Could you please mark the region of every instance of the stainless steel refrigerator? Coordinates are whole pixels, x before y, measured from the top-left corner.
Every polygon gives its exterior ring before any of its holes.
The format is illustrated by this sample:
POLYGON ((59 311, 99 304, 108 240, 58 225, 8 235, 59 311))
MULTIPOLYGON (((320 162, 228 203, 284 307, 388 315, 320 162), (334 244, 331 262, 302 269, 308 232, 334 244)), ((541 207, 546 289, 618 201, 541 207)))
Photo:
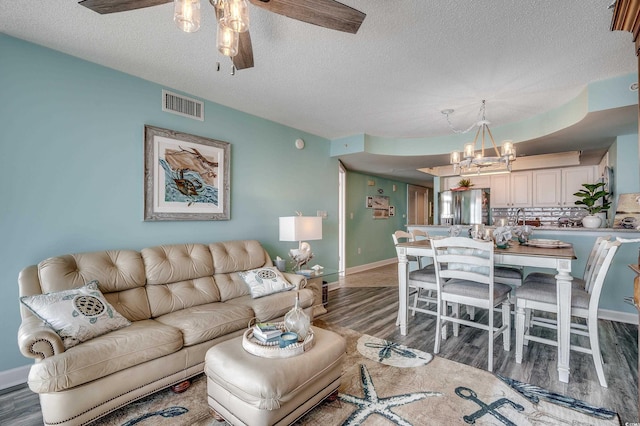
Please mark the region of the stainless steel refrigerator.
POLYGON ((480 189, 473 189, 461 191, 444 191, 439 194, 439 216, 441 225, 455 225, 460 224, 464 225, 475 224, 483 224, 488 225, 491 223, 490 208, 490 188, 484 188, 480 189))

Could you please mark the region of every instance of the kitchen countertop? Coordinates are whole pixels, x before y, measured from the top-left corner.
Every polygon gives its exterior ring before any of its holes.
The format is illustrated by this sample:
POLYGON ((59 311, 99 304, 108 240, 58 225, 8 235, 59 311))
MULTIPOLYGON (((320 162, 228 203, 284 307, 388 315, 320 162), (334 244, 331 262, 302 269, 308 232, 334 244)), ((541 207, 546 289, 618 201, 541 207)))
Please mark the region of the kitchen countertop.
MULTIPOLYGON (((613 228, 596 228, 574 227, 543 226, 538 227, 532 227, 533 231, 568 232, 586 232, 609 233, 640 234, 640 230, 635 229, 613 228)), ((412 225, 408 224, 406 228, 433 228, 445 230, 449 229, 451 225, 412 225)), ((496 226, 486 226, 486 228, 492 229, 496 226)), ((472 226, 470 225, 462 225, 465 226, 472 226)))

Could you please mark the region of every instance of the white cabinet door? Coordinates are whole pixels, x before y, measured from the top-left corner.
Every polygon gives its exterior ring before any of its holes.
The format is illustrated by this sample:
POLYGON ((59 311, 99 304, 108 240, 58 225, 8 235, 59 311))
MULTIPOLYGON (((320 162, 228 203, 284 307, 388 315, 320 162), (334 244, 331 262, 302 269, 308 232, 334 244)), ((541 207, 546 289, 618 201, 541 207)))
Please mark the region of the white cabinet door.
POLYGON ((498 175, 490 175, 490 186, 491 190, 490 195, 490 208, 501 208, 510 207, 510 192, 511 182, 509 174, 502 174, 498 175))
POLYGON ((443 183, 442 187, 442 191, 446 191, 452 189, 450 188, 454 188, 458 187, 458 183, 461 178, 458 176, 455 176, 451 177, 446 177, 442 179, 443 183))
POLYGON ((511 180, 510 189, 511 207, 532 207, 532 171, 524 171, 522 172, 515 172, 510 174, 511 180))
POLYGON ((475 189, 486 188, 490 188, 491 184, 490 180, 490 176, 475 176, 477 177, 468 178, 470 179, 472 184, 473 184, 472 188, 475 189))
POLYGON ((536 207, 560 207, 562 202, 562 173, 560 169, 533 170, 533 201, 532 205, 536 207))
POLYGON ((595 166, 589 166, 585 167, 575 167, 562 169, 562 207, 575 207, 575 201, 579 198, 572 195, 582 188, 582 184, 589 183, 594 183, 595 175, 595 166))

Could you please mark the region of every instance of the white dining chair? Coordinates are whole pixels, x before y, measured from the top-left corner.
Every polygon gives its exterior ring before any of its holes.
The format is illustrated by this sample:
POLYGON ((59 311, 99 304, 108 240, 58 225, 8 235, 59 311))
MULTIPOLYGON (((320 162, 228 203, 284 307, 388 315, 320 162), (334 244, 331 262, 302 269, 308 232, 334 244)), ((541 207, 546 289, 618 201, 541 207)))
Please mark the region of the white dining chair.
POLYGON ((488 370, 493 371, 493 356, 494 340, 502 334, 503 340, 503 347, 506 352, 510 349, 510 333, 511 329, 510 298, 511 289, 509 285, 494 282, 494 246, 492 241, 479 241, 462 237, 451 237, 430 241, 434 251, 434 263, 436 272, 438 308, 434 354, 440 353, 441 338, 446 337, 446 324, 452 321, 454 337, 458 335, 459 324, 478 328, 488 332, 488 370), (460 318, 459 304, 490 310, 488 325, 460 318), (494 307, 502 305, 500 326, 495 324, 494 307), (451 315, 446 306, 452 304, 451 315))
MULTIPOLYGON (((397 230, 392 234, 392 238, 395 246, 402 242, 410 242, 414 241, 414 237, 411 233, 401 230, 397 230)), ((409 255, 411 256, 407 256, 407 259, 410 265, 410 271, 411 269, 411 263, 414 262, 416 266, 416 269, 421 269, 421 261, 419 257, 413 256, 409 255)))
MULTIPOLYGON (((605 278, 612 262, 614 256, 621 243, 617 241, 605 241, 600 241, 601 250, 597 250, 593 261, 592 272, 588 277, 584 288, 572 288, 571 297, 571 317, 586 320, 586 324, 573 321, 568 325, 570 333, 581 335, 589 338, 589 347, 572 344, 569 349, 592 355, 598 379, 602 387, 608 387, 604 373, 598 335, 598 312, 599 300, 605 278)), ((559 342, 531 334, 532 327, 539 326, 557 330, 558 324, 554 321, 547 321, 533 317, 527 323, 527 318, 532 310, 554 313, 558 312, 556 287, 545 283, 532 281, 524 284, 515 291, 516 303, 516 362, 521 364, 525 342, 531 341, 556 346, 559 342)))
MULTIPOLYGON (((437 291, 437 286, 436 282, 435 271, 432 264, 422 269, 422 262, 421 258, 413 256, 407 256, 408 262, 416 262, 418 269, 410 270, 407 281, 410 294, 413 290, 414 294, 413 304, 408 307, 413 317, 418 312, 434 315, 437 314, 436 306, 437 300, 435 295, 437 291), (426 291, 426 296, 420 294, 422 290, 426 291), (419 306, 419 302, 423 303, 419 306), (433 308, 429 307, 433 304, 433 308)), ((414 234, 399 230, 392 235, 395 246, 400 242, 407 241, 414 241, 414 234)))
MULTIPOLYGON (((586 281, 588 280, 593 271, 594 262, 600 250, 604 247, 601 243, 604 241, 609 241, 612 236, 598 236, 596 239, 588 257, 582 276, 573 276, 572 288, 580 288, 584 289, 586 281)), ((535 282, 555 285, 556 282, 555 273, 535 272, 527 274, 524 280, 524 283, 535 282)))

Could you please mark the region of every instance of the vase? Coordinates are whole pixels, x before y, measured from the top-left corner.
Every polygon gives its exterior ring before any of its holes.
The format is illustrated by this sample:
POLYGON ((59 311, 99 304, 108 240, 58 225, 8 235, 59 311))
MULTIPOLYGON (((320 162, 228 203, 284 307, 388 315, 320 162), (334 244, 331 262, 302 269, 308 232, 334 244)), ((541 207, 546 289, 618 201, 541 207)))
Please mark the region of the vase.
POLYGON ((583 227, 588 228, 599 228, 601 224, 602 219, 598 216, 592 215, 588 215, 584 217, 583 217, 582 221, 583 227))
POLYGON ((303 341, 307 336, 310 326, 310 318, 299 306, 299 295, 296 293, 295 306, 284 316, 284 326, 287 331, 297 333, 299 341, 303 341))

